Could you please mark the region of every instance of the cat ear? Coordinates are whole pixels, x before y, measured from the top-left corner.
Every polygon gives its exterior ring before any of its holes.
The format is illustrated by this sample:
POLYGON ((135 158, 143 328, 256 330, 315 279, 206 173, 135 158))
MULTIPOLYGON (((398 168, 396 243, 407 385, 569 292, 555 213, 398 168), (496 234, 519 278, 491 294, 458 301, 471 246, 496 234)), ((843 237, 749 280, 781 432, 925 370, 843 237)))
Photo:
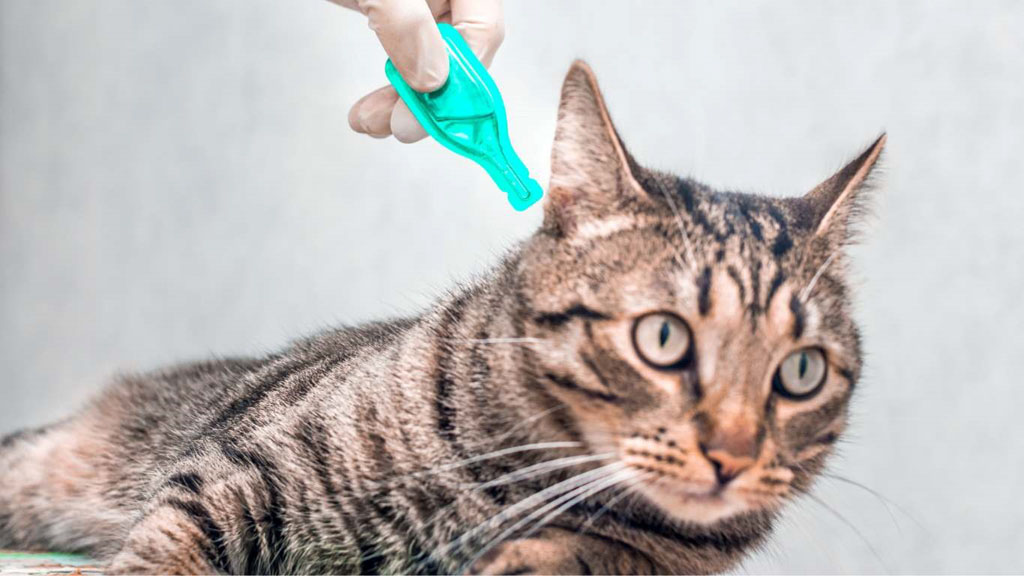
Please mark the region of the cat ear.
POLYGON ((585 221, 617 213, 629 203, 646 197, 634 176, 636 165, 625 150, 612 123, 593 72, 585 62, 577 60, 572 65, 563 83, 555 137, 551 157, 551 177, 545 211, 545 225, 564 234, 570 234, 585 221))
POLYGON ((884 133, 856 158, 804 196, 804 203, 809 211, 815 237, 823 238, 833 245, 838 247, 846 243, 851 239, 854 227, 863 211, 868 179, 880 156, 886 142, 886 136, 884 133))

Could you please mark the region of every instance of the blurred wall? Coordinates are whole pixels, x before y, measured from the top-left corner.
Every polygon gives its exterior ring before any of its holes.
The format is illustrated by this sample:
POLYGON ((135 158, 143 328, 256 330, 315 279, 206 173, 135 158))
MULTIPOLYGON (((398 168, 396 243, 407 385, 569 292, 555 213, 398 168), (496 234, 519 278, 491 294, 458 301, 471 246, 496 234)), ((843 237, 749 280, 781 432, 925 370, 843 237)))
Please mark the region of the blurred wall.
MULTIPOLYGON (((419 310, 455 280, 484 269, 501 251, 539 224, 540 210, 514 214, 480 169, 428 142, 410 146, 358 136, 346 127, 347 108, 357 97, 383 83, 383 54, 360 16, 318 0, 2 1, 0 14, 0 432, 61 418, 97 390, 112 373, 214 354, 259 353, 317 328, 419 310)), ((1012 2, 553 2, 514 0, 507 5, 507 40, 493 67, 509 108, 513 141, 540 181, 546 181, 560 79, 573 57, 585 57, 596 70, 621 133, 638 158, 650 165, 693 175, 714 185, 775 194, 806 192, 884 128, 891 134, 876 220, 856 257, 868 365, 856 404, 853 430, 832 470, 882 493, 891 503, 837 480, 823 479, 815 494, 841 517, 809 498, 791 509, 772 544, 743 567, 751 572, 1024 572, 1024 510, 1018 487, 1024 479, 1024 313, 1021 296, 1024 285, 1024 4, 1012 2)))

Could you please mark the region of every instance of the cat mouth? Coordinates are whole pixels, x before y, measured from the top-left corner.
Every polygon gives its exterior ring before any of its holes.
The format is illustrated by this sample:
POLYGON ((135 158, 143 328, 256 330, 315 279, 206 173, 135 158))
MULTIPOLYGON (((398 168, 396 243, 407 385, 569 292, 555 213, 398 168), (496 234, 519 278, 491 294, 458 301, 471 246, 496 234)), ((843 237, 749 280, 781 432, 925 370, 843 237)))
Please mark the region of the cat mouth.
POLYGON ((709 526, 731 518, 749 513, 773 509, 778 505, 777 498, 773 495, 730 484, 725 485, 684 479, 669 473, 663 473, 648 481, 640 491, 645 497, 668 515, 678 520, 701 525, 709 526))
POLYGON ((709 504, 720 503, 724 503, 736 496, 735 491, 726 486, 716 485, 710 487, 697 485, 693 483, 680 483, 666 486, 666 489, 675 496, 685 501, 709 504))
POLYGON ((707 503, 724 502, 730 495, 729 487, 716 484, 710 485, 676 478, 670 475, 664 477, 662 482, 656 484, 656 488, 666 491, 683 500, 707 503))

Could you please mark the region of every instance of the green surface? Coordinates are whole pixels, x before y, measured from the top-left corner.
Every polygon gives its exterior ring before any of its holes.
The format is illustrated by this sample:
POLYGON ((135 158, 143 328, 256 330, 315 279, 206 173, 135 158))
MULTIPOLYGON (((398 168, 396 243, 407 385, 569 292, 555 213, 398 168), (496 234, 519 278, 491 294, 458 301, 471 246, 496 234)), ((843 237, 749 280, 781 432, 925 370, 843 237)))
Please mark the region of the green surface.
POLYGON ((0 576, 19 575, 68 574, 101 575, 101 569, 95 561, 87 557, 79 555, 58 553, 37 553, 13 551, 0 551, 0 576))
POLYGON ((68 564, 87 564, 93 561, 85 556, 71 554, 49 553, 8 552, 0 552, 0 562, 29 560, 50 561, 57 563, 68 564))
POLYGON ((524 210, 539 200, 543 193, 541 186, 529 176, 529 172, 512 147, 508 135, 506 110, 501 96, 492 78, 454 27, 443 23, 438 26, 449 53, 449 75, 444 85, 432 93, 419 93, 412 89, 402 78, 389 59, 385 66, 385 73, 400 96, 429 135, 447 148, 474 161, 483 167, 501 190, 505 192, 511 205, 518 211, 524 210))

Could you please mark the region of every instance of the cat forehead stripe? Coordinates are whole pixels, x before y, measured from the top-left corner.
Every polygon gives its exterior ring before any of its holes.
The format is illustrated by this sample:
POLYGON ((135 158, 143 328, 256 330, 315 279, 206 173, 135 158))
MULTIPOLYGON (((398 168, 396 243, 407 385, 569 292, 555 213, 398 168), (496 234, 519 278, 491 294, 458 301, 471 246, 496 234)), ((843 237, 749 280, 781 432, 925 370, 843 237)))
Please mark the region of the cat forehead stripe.
POLYGON ((612 216, 581 222, 574 227, 571 235, 568 239, 570 243, 576 245, 585 243, 589 241, 610 237, 622 232, 646 230, 652 228, 662 228, 675 225, 665 219, 644 214, 620 214, 612 216))
POLYGON ((572 238, 573 241, 584 241, 607 237, 622 231, 645 227, 648 223, 637 217, 632 215, 616 215, 606 218, 587 221, 580 224, 575 228, 572 238))

